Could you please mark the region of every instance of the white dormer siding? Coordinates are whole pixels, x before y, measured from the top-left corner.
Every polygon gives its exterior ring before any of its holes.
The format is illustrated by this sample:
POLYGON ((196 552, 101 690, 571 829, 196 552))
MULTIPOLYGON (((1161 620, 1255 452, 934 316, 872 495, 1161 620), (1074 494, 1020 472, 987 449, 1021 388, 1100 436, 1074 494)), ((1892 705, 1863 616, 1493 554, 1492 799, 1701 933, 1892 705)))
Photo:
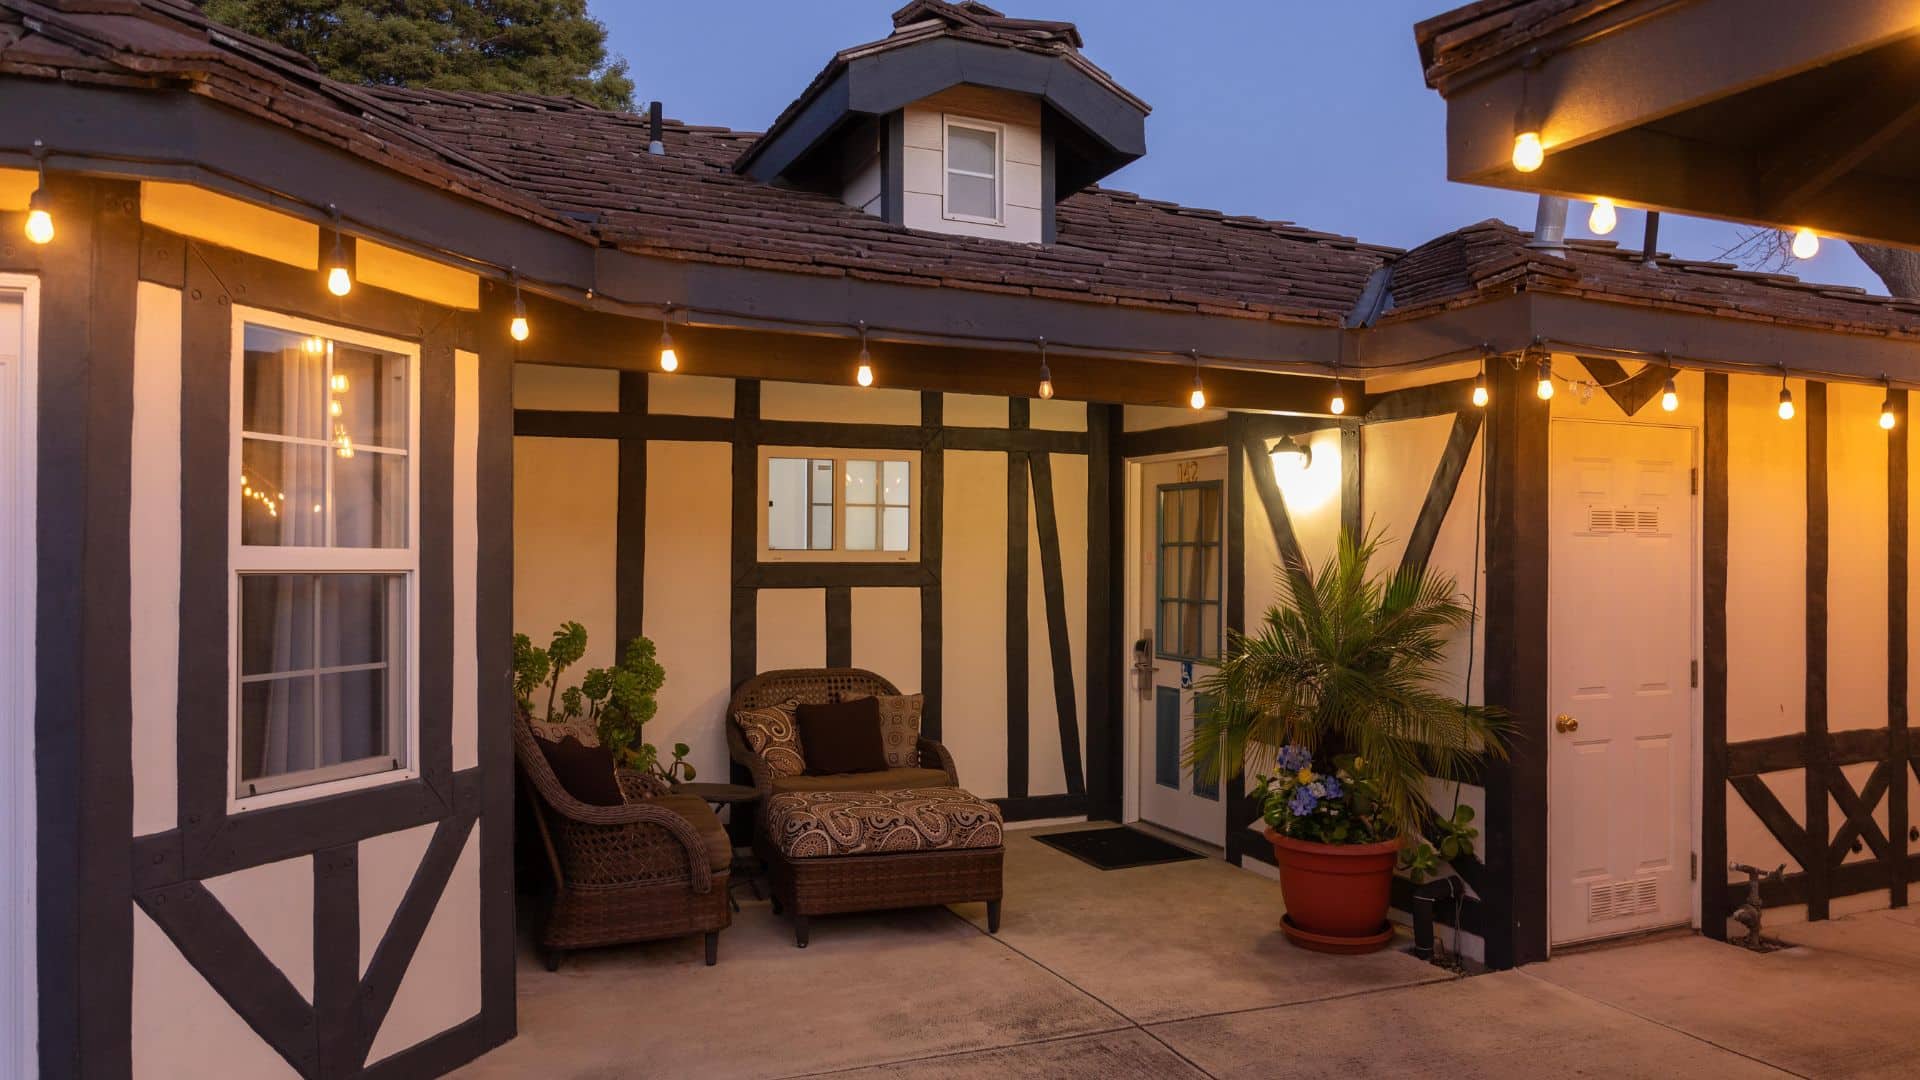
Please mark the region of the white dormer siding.
POLYGON ((1036 99, 1022 95, 962 86, 943 91, 903 109, 902 224, 913 229, 1026 243, 1043 241, 1041 107, 1036 99), (992 136, 997 185, 995 215, 979 213, 981 132, 992 136), (955 127, 974 133, 971 151, 949 159, 949 134, 955 127), (971 184, 967 198, 949 198, 950 167, 962 187, 971 184))

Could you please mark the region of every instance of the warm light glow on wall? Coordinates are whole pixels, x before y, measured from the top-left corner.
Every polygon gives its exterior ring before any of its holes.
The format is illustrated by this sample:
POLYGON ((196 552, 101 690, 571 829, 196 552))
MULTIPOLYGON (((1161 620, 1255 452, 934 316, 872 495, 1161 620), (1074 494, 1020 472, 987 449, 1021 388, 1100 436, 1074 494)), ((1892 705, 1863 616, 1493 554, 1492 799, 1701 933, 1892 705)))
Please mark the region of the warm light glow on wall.
POLYGON ((1290 513, 1305 513, 1317 510, 1339 500, 1342 484, 1342 471, 1339 430, 1328 430, 1299 438, 1306 453, 1300 466, 1284 470, 1276 468, 1275 477, 1290 513))

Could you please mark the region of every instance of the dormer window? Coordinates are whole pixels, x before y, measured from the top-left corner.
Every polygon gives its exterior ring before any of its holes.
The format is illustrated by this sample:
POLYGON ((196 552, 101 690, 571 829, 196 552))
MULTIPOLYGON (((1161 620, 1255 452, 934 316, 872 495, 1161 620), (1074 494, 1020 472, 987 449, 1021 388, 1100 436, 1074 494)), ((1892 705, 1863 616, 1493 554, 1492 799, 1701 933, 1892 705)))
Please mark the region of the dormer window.
POLYGON ((1003 130, 1001 125, 946 115, 944 119, 944 169, 943 216, 948 219, 996 226, 1002 223, 1003 130))

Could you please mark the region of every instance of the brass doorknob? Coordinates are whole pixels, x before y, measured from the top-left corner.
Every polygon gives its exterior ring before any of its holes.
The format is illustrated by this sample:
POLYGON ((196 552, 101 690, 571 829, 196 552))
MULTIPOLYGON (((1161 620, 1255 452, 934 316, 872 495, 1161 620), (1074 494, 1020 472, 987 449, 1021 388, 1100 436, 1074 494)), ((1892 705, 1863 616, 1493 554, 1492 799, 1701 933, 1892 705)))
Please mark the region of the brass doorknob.
POLYGON ((1566 714, 1560 714, 1555 721, 1555 730, 1563 734, 1578 731, 1579 722, 1576 718, 1566 714))

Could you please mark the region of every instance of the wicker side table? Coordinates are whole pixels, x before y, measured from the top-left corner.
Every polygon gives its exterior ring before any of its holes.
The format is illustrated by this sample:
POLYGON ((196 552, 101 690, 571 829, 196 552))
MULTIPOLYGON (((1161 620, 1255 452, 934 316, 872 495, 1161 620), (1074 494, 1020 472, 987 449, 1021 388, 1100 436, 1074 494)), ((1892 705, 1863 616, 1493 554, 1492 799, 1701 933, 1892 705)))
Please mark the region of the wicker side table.
MULTIPOLYGON (((750 814, 752 805, 761 798, 758 789, 751 786, 727 783, 685 782, 672 785, 672 794, 694 796, 703 799, 718 813, 723 807, 734 807, 730 818, 737 819, 743 814, 750 814)), ((757 857, 738 855, 737 850, 732 864, 731 885, 744 881, 752 888, 755 899, 761 899, 760 877, 764 871, 757 857)), ((735 911, 739 910, 737 902, 729 896, 735 911)))

